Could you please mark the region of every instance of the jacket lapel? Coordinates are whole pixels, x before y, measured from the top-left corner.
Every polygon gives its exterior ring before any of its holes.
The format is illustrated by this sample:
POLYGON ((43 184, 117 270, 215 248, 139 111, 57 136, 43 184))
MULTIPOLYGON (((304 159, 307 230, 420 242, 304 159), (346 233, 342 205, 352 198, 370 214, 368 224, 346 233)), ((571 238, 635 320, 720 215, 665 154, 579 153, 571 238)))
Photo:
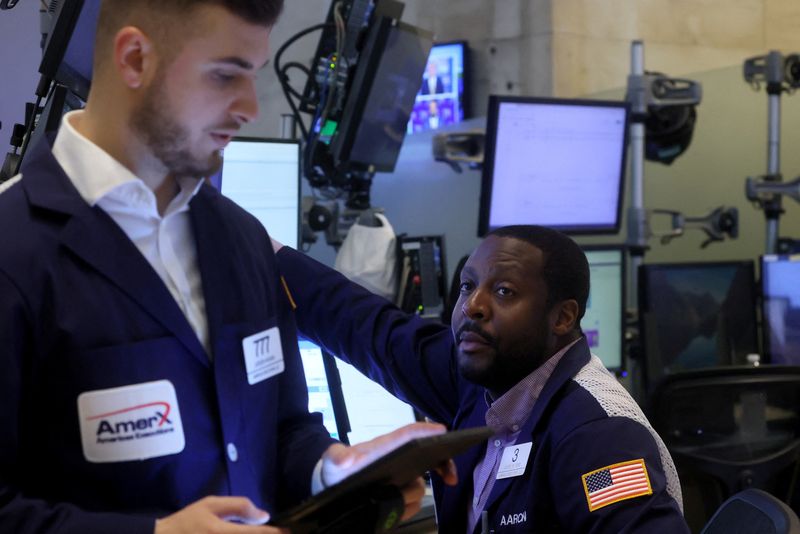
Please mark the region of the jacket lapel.
POLYGON ((129 297, 140 305, 142 309, 165 327, 196 357, 208 366, 208 358, 199 340, 172 296, 156 272, 116 223, 101 208, 89 206, 80 196, 53 156, 48 140, 43 139, 31 153, 22 169, 23 179, 22 184, 32 206, 62 214, 60 238, 63 245, 93 269, 100 273, 129 297))
POLYGON ((226 224, 215 205, 220 193, 204 184, 191 202, 190 214, 197 247, 197 256, 202 282, 209 333, 209 344, 213 353, 216 349, 220 334, 220 330, 225 320, 226 304, 232 300, 241 302, 242 298, 231 299, 230 293, 238 286, 229 279, 232 275, 226 271, 226 267, 234 260, 235 251, 231 245, 230 240, 224 230, 226 224))

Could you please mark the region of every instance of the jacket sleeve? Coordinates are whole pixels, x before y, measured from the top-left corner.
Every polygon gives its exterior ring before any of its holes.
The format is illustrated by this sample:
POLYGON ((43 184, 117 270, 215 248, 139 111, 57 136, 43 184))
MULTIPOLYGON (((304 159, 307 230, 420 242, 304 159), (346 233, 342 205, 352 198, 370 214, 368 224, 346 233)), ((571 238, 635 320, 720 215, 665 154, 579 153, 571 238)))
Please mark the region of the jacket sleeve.
POLYGON ((280 269, 296 307, 297 324, 301 333, 333 354, 350 363, 396 396, 411 404, 430 418, 448 425, 453 419, 459 408, 459 379, 455 363, 453 338, 448 326, 423 320, 417 316, 404 313, 388 301, 372 293, 333 270, 307 256, 288 247, 284 247, 277 253, 280 269))
POLYGON ((279 323, 285 366, 281 379, 279 418, 278 453, 281 482, 278 497, 278 509, 284 509, 297 504, 311 495, 311 485, 312 473, 316 464, 326 449, 334 442, 323 425, 321 414, 308 412, 308 396, 304 372, 297 342, 297 331, 290 305, 281 283, 276 277, 275 284, 279 323))
POLYGON ((652 532, 689 533, 679 505, 667 490, 667 482, 658 447, 650 432, 640 423, 625 417, 611 417, 593 421, 573 430, 558 443, 553 445, 550 484, 559 521, 567 532, 652 532), (615 486, 594 494, 590 502, 589 492, 610 483, 611 478, 604 479, 607 467, 632 465, 626 473, 632 478, 640 477, 638 484, 625 487, 626 479, 617 470, 615 486), (643 473, 636 475, 640 459, 644 467, 643 473), (583 480, 591 473, 597 473, 594 479, 583 480))
POLYGON ((109 513, 92 513, 66 503, 52 503, 26 496, 22 488, 26 474, 20 469, 21 431, 24 420, 25 397, 29 392, 25 385, 26 367, 28 352, 35 341, 27 306, 21 292, 4 273, 0 271, 0 385, 0 489, 0 532, 13 532, 17 534, 36 534, 72 532, 86 534, 153 534, 155 527, 155 519, 146 517, 109 513))

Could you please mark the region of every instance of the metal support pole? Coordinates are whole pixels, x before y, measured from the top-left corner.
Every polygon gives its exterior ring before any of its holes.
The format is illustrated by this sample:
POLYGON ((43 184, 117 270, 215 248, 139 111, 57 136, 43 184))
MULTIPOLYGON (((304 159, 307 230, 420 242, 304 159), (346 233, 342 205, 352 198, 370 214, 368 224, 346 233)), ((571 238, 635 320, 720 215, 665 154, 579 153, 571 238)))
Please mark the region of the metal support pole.
POLYGON ((628 210, 628 243, 630 247, 629 263, 628 296, 628 307, 634 310, 637 306, 638 282, 638 268, 642 261, 647 240, 646 215, 644 208, 644 192, 643 187, 645 128, 644 123, 647 113, 646 90, 644 83, 644 46, 641 40, 632 41, 631 50, 631 72, 628 82, 628 98, 631 103, 632 120, 630 125, 631 193, 631 204, 628 210))
MULTIPOLYGON (((767 180, 780 181, 780 125, 781 95, 783 89, 784 71, 784 57, 779 51, 770 51, 767 56, 765 73, 768 98, 768 151, 767 180)), ((780 196, 776 196, 774 200, 767 201, 764 207, 766 219, 766 254, 772 254, 776 252, 779 232, 779 218, 782 211, 782 202, 780 196)))

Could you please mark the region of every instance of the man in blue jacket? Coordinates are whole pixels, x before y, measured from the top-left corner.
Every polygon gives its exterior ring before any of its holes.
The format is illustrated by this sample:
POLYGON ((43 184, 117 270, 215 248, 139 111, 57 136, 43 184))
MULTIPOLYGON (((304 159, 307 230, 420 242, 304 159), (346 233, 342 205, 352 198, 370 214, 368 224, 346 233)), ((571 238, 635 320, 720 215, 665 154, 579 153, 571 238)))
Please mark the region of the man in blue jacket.
MULTIPOLYGON (((332 441, 317 414, 310 415, 294 320, 282 287, 268 236, 259 222, 202 181, 220 166, 220 150, 258 111, 254 78, 269 56, 269 33, 282 7, 282 0, 103 0, 99 19, 92 90, 85 110, 66 114, 57 135, 32 148, 20 173, 0 193, 0 519, 2 533, 144 534, 275 533, 277 528, 228 522, 264 523, 271 512, 294 505, 310 495, 314 483, 333 482, 392 445, 429 428, 406 430, 352 450, 332 441)), ((405 491, 412 512, 424 491, 421 482, 405 491)))
POLYGON ((440 533, 563 532, 689 532, 682 515, 681 491, 675 467, 664 445, 634 401, 590 351, 580 327, 589 291, 589 268, 584 254, 571 239, 553 230, 535 226, 515 226, 493 231, 470 256, 460 275, 460 295, 452 315, 452 329, 407 314, 304 255, 283 247, 277 258, 296 304, 299 330, 355 366, 436 421, 455 429, 488 425, 496 431, 488 443, 456 458, 460 483, 455 487, 434 486, 440 533))

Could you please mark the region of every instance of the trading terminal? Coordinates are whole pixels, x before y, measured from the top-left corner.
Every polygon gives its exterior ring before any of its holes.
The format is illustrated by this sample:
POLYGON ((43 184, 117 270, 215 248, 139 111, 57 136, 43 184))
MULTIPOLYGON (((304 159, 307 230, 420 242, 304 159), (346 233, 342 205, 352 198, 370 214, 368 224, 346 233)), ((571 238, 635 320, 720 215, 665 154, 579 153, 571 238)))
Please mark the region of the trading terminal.
MULTIPOLYGON (((460 292, 460 273, 468 257, 491 231, 511 225, 541 225, 567 234, 579 244, 589 262, 590 290, 580 326, 587 345, 618 384, 630 393, 672 457, 680 480, 683 516, 691 532, 800 532, 798 482, 800 463, 800 240, 794 229, 800 225, 800 152, 780 149, 799 142, 800 39, 795 27, 800 11, 791 0, 751 2, 770 14, 759 24, 744 15, 736 31, 721 12, 750 9, 725 5, 692 13, 662 0, 644 7, 632 0, 622 2, 628 24, 614 23, 605 6, 542 2, 474 2, 472 15, 456 0, 318 0, 319 10, 288 1, 271 37, 273 57, 258 79, 261 116, 226 143, 220 168, 203 179, 259 221, 273 239, 339 271, 408 314, 449 325, 460 292), (745 45, 731 44, 744 28, 753 38, 745 45)), ((0 196, 14 187, 35 146, 58 132, 64 113, 84 107, 92 84, 92 57, 100 0, 1 1, 0 20, 5 47, 19 52, 0 58, 4 77, 0 140, 9 144, 0 175, 0 196)), ((376 384, 338 354, 298 333, 296 337, 307 387, 309 412, 318 412, 331 437, 352 446, 425 418, 426 414, 376 384)), ((489 519, 484 514, 470 532, 532 532, 532 511, 489 519)), ((420 513, 390 530, 437 533, 440 515, 430 485, 420 513)), ((337 525, 316 524, 312 532, 384 532, 381 528, 343 521, 337 525)), ((0 498, 0 532, 17 532, 4 524, 0 498)), ((585 485, 589 511, 593 510, 591 485, 585 485)))

